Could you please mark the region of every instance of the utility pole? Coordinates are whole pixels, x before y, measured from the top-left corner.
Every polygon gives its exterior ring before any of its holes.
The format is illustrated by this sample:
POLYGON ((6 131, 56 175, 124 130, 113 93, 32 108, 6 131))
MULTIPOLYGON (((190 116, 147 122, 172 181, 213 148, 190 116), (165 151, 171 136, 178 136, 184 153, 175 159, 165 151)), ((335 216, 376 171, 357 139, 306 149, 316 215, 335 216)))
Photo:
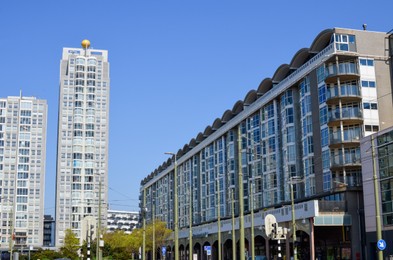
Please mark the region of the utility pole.
POLYGON ((217 211, 217 215, 218 233, 218 260, 221 260, 221 227, 220 218, 221 212, 220 207, 221 209, 220 196, 220 185, 219 178, 217 178, 217 206, 218 204, 217 211))
POLYGON ((236 243, 235 226, 234 209, 234 187, 230 189, 231 197, 231 204, 232 222, 232 259, 235 260, 236 260, 236 243))
POLYGON ((97 231, 96 244, 96 252, 97 258, 98 260, 102 260, 101 240, 101 196, 102 186, 101 177, 100 175, 99 186, 99 192, 98 217, 97 231))
POLYGON ((192 176, 190 176, 190 191, 189 198, 190 202, 189 209, 189 260, 192 260, 193 258, 193 250, 192 233, 192 223, 193 225, 192 218, 193 201, 192 192, 192 182, 191 180, 192 176))
POLYGON ((142 212, 143 224, 143 236, 142 253, 142 260, 146 260, 145 256, 146 248, 146 190, 144 187, 143 194, 143 208, 141 214, 142 212))
POLYGON ((241 128, 241 122, 238 127, 238 174, 239 196, 239 224, 240 240, 239 245, 240 255, 240 260, 244 260, 245 258, 245 244, 244 223, 244 198, 243 183, 242 162, 242 155, 241 151, 242 149, 241 128))
MULTIPOLYGON (((377 175, 376 163, 375 160, 374 139, 374 135, 371 135, 372 158, 373 166, 373 176, 374 190, 375 204, 376 230, 377 242, 381 240, 382 238, 381 224, 380 215, 380 208, 379 189, 377 175)), ((377 254, 378 260, 383 260, 383 251, 378 249, 377 254)))

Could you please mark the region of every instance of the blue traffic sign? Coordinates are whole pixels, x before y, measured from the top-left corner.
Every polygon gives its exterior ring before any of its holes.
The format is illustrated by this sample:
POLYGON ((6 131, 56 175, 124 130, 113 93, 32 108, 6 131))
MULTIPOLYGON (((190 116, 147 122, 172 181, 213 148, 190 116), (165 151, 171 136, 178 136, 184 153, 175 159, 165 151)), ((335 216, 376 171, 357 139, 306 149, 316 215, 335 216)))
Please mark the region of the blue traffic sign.
POLYGON ((211 246, 204 246, 204 250, 206 251, 210 251, 211 250, 211 246))
POLYGON ((385 240, 381 239, 377 242, 377 245, 378 249, 382 251, 383 250, 386 248, 386 244, 385 240))
POLYGON ((162 254, 165 255, 166 253, 166 247, 164 245, 162 248, 162 254))

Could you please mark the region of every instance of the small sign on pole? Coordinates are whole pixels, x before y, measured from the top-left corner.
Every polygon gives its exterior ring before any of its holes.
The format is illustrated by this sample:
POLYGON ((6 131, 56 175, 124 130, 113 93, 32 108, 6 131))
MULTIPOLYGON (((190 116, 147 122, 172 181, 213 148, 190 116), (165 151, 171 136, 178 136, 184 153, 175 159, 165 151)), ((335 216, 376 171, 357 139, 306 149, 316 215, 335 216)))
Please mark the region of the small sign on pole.
POLYGON ((385 240, 381 239, 377 242, 377 246, 379 250, 384 251, 382 250, 386 249, 386 244, 385 240))

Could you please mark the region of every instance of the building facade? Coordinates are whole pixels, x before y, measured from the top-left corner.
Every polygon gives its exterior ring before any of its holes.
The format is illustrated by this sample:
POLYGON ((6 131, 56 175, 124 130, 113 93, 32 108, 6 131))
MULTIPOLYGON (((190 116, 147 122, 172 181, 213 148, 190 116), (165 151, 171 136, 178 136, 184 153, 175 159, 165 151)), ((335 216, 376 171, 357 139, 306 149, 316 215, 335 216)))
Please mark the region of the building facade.
POLYGON ((83 227, 94 218, 96 223, 100 218, 101 227, 106 227, 107 190, 108 154, 109 97, 110 84, 109 73, 108 52, 104 50, 89 49, 91 43, 87 40, 83 40, 81 48, 64 48, 60 65, 60 86, 58 132, 56 191, 56 246, 62 246, 66 229, 72 229, 82 244, 87 232, 83 227))
POLYGON ((55 244, 54 238, 55 226, 55 222, 52 216, 50 215, 44 215, 44 221, 43 240, 43 247, 53 247, 55 244))
POLYGON ((33 97, 23 97, 22 96, 16 97, 0 98, 0 216, 2 225, 1 229, 0 244, 1 249, 8 249, 10 245, 10 238, 14 237, 12 243, 14 248, 22 248, 28 246, 42 246, 43 236, 44 197, 45 183, 46 145, 47 115, 47 102, 33 97))
POLYGON ((377 250, 377 227, 376 212, 380 211, 379 218, 380 224, 381 238, 387 242, 387 246, 383 253, 385 257, 393 254, 393 249, 388 242, 393 241, 393 197, 392 193, 393 187, 393 127, 386 129, 362 139, 361 143, 362 161, 363 183, 364 196, 365 216, 366 243, 368 250, 369 259, 377 259, 375 253, 377 250), (377 183, 377 190, 374 188, 377 183))
POLYGON ((107 231, 109 232, 113 232, 117 230, 121 230, 128 234, 131 234, 133 230, 137 227, 139 218, 139 213, 137 212, 124 211, 114 210, 108 210, 107 219, 107 231))
MULTIPOLYGON (((237 101, 232 110, 228 110, 175 154, 144 179, 141 183, 141 209, 147 208, 146 220, 151 221, 152 206, 157 217, 168 223, 168 227, 174 228, 176 205, 178 209, 179 245, 180 257, 188 256, 189 227, 192 223, 192 249, 199 259, 206 259, 205 245, 211 245, 213 259, 217 259, 218 240, 221 239, 223 259, 232 259, 234 254, 239 255, 241 228, 245 233, 244 249, 249 256, 254 246, 255 255, 277 256, 278 240, 271 240, 264 232, 264 219, 267 214, 274 214, 280 227, 287 227, 289 231, 282 248, 288 260, 294 250, 293 239, 296 238, 297 254, 300 259, 327 259, 339 256, 343 259, 366 259, 362 181, 360 141, 364 136, 393 125, 392 108, 392 83, 388 33, 335 28, 322 31, 314 40, 309 48, 303 48, 296 53, 289 64, 282 64, 271 78, 265 78, 256 89, 249 91, 243 101, 237 101), (297 230, 295 238, 291 232, 294 226, 297 230), (173 186, 176 171, 177 187, 173 186), (234 239, 236 246, 234 251, 232 245, 234 239), (292 209, 295 215, 293 224, 292 209)), ((169 244, 166 256, 173 257, 173 244, 169 244)))

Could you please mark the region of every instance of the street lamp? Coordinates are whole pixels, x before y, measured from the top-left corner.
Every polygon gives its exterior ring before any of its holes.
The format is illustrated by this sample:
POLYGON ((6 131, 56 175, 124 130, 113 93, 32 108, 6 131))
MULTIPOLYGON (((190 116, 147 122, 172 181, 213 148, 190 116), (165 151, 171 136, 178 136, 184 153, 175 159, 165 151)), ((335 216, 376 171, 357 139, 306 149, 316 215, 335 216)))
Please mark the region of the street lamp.
POLYGON ((255 190, 253 186, 255 185, 255 180, 262 178, 259 176, 257 176, 250 179, 251 183, 250 188, 250 193, 251 199, 250 197, 251 209, 251 252, 252 260, 255 260, 255 241, 254 236, 255 238, 254 229, 254 197, 255 199, 254 192, 255 190))
POLYGON ((152 237, 153 235, 152 248, 152 259, 154 260, 156 259, 156 255, 155 238, 155 194, 153 190, 152 193, 153 196, 152 201, 152 218, 153 232, 152 237))
POLYGON ((193 206, 192 191, 192 176, 190 172, 190 180, 189 197, 189 260, 192 260, 193 258, 193 252, 192 235, 192 210, 193 206))
POLYGON ((240 238, 240 242, 239 251, 240 259, 243 260, 245 259, 245 244, 244 223, 244 195, 243 182, 242 161, 242 156, 241 149, 242 145, 241 130, 241 126, 239 123, 238 130, 238 174, 239 196, 239 226, 240 238))
MULTIPOLYGON (((371 135, 371 144, 372 152, 373 172, 373 179, 374 189, 375 205, 376 229, 377 241, 380 241, 382 238, 381 224, 380 215, 379 186, 378 188, 377 172, 375 159, 374 140, 374 135, 371 135)), ((379 260, 383 260, 383 252, 382 250, 378 250, 378 254, 377 255, 379 260)))
POLYGON ((221 225, 220 221, 221 217, 221 212, 220 194, 220 181, 218 177, 217 179, 217 216, 218 234, 218 260, 221 260, 221 225))
POLYGON ((232 259, 235 260, 236 260, 236 244, 235 227, 234 209, 234 191, 235 187, 232 185, 230 188, 231 201, 231 205, 232 223, 232 259))
POLYGON ((291 198, 292 224, 292 228, 293 250, 293 259, 296 260, 297 260, 297 255, 296 236, 296 220, 295 215, 294 198, 294 194, 293 185, 304 181, 304 180, 297 176, 294 176, 289 178, 289 181, 291 189, 291 198))
POLYGON ((143 224, 143 237, 142 254, 142 260, 145 260, 146 246, 146 211, 147 213, 146 204, 146 189, 144 189, 143 192, 143 208, 141 214, 142 212, 143 224))
POLYGON ((174 222, 175 227, 174 233, 175 231, 174 237, 175 235, 175 260, 179 260, 179 248, 178 229, 178 206, 177 181, 177 158, 175 153, 169 152, 165 152, 165 154, 172 155, 174 158, 174 203, 174 213, 175 217, 174 222))

